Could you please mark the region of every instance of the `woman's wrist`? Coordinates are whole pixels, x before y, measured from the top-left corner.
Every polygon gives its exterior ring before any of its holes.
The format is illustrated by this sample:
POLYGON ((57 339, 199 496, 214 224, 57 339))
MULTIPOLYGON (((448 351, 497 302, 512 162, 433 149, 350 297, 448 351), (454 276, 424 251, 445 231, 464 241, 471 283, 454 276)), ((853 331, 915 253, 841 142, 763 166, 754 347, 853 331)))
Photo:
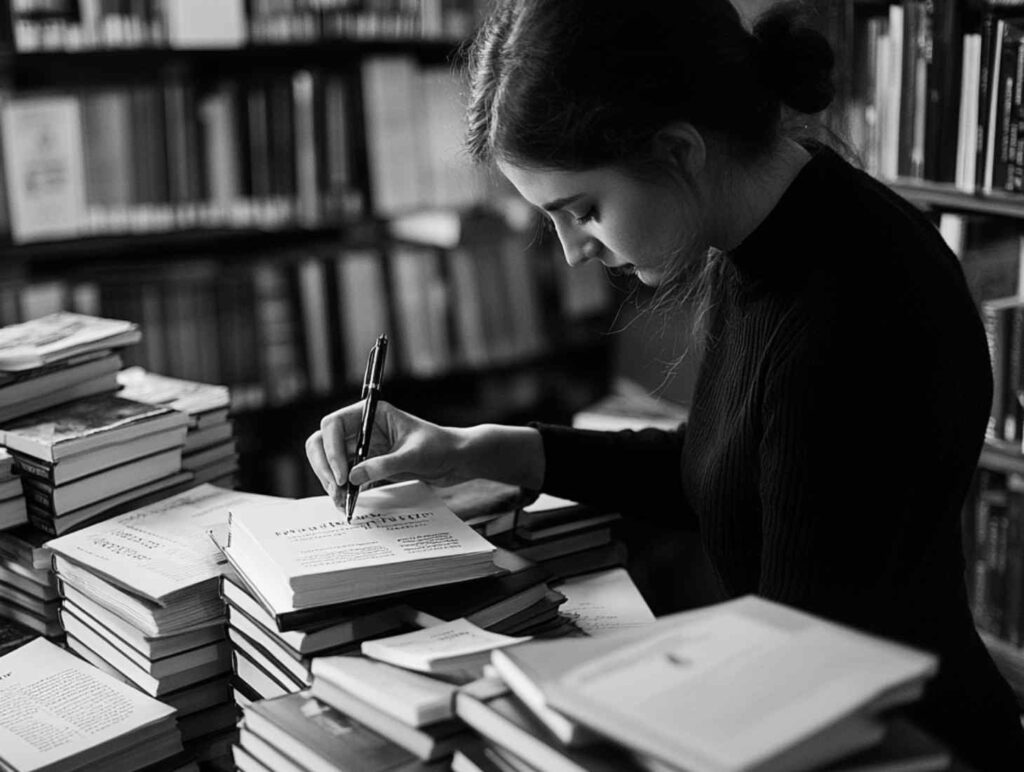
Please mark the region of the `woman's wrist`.
POLYGON ((545 462, 542 438, 539 431, 530 427, 518 427, 493 424, 483 424, 460 430, 460 454, 466 458, 473 477, 493 480, 533 490, 539 490, 543 484, 545 462))

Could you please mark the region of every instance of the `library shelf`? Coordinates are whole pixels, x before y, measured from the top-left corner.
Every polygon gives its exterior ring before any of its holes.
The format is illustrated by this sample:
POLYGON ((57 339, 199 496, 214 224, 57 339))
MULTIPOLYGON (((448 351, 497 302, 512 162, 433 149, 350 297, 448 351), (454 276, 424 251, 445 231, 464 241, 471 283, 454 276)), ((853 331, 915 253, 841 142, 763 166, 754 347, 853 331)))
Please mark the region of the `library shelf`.
POLYGON ((121 235, 84 237, 64 240, 0 245, 0 263, 9 266, 13 264, 30 265, 40 263, 75 264, 100 260, 113 262, 171 255, 247 254, 251 254, 254 250, 269 251, 291 247, 307 247, 315 243, 338 243, 351 236, 351 228, 339 226, 310 228, 287 227, 278 229, 232 228, 206 229, 202 228, 121 235))
POLYGON ((1001 444, 986 438, 978 463, 979 467, 989 470, 1011 474, 1024 474, 1024 454, 1018 446, 1010 446, 1006 443, 1001 444))
POLYGON ((234 48, 195 49, 163 47, 88 49, 74 51, 0 52, 0 71, 14 78, 16 85, 51 84, 66 78, 75 80, 91 76, 98 72, 108 72, 129 80, 135 77, 150 77, 153 72, 169 66, 193 66, 199 70, 227 67, 233 69, 292 64, 335 64, 341 59, 356 60, 369 55, 399 54, 414 57, 424 63, 443 63, 451 61, 459 51, 463 41, 444 39, 399 39, 395 38, 365 39, 336 38, 304 42, 252 44, 234 48))
POLYGON ((952 184, 913 180, 898 179, 887 181, 888 186, 902 197, 919 207, 924 208, 997 216, 1024 220, 1024 194, 1012 193, 974 194, 959 190, 952 184))

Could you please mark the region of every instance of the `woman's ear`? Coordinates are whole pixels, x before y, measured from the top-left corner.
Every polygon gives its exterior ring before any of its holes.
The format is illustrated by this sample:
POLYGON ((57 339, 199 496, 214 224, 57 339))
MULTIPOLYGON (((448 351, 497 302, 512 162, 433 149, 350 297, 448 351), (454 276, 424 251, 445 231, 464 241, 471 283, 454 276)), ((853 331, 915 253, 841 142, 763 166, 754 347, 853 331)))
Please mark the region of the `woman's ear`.
POLYGON ((707 146, 701 133, 692 124, 685 122, 675 122, 661 129, 654 137, 654 146, 656 157, 667 163, 678 173, 689 179, 698 178, 704 169, 707 159, 707 146))

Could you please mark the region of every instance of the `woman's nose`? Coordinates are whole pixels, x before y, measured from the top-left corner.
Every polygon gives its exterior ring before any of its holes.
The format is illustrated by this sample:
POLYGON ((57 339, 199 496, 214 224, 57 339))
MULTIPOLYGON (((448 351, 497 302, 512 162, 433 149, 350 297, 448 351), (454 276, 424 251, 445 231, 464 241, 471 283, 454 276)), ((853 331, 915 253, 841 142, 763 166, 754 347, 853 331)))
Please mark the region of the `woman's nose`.
POLYGON ((595 259, 601 254, 602 248, 599 242, 592 238, 588 237, 583 237, 572 241, 571 243, 563 243, 563 247, 567 262, 571 267, 575 267, 591 259, 595 259))

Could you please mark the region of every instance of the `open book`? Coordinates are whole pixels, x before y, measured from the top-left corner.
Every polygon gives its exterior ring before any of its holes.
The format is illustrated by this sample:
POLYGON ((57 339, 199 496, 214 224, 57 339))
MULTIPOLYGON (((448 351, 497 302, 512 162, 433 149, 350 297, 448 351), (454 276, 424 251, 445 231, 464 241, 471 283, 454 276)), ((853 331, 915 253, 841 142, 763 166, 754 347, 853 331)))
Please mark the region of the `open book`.
POLYGON ((245 507, 232 510, 226 555, 275 612, 351 602, 496 574, 493 556, 495 548, 460 520, 425 484, 416 482, 375 488, 362 493, 351 525, 327 496, 313 497, 280 505, 245 507))
POLYGON ((43 639, 38 639, 0 658, 0 767, 26 772, 33 770, 60 772, 90 766, 96 769, 134 769, 152 764, 181 752, 181 739, 174 721, 175 709, 147 696, 43 639))

